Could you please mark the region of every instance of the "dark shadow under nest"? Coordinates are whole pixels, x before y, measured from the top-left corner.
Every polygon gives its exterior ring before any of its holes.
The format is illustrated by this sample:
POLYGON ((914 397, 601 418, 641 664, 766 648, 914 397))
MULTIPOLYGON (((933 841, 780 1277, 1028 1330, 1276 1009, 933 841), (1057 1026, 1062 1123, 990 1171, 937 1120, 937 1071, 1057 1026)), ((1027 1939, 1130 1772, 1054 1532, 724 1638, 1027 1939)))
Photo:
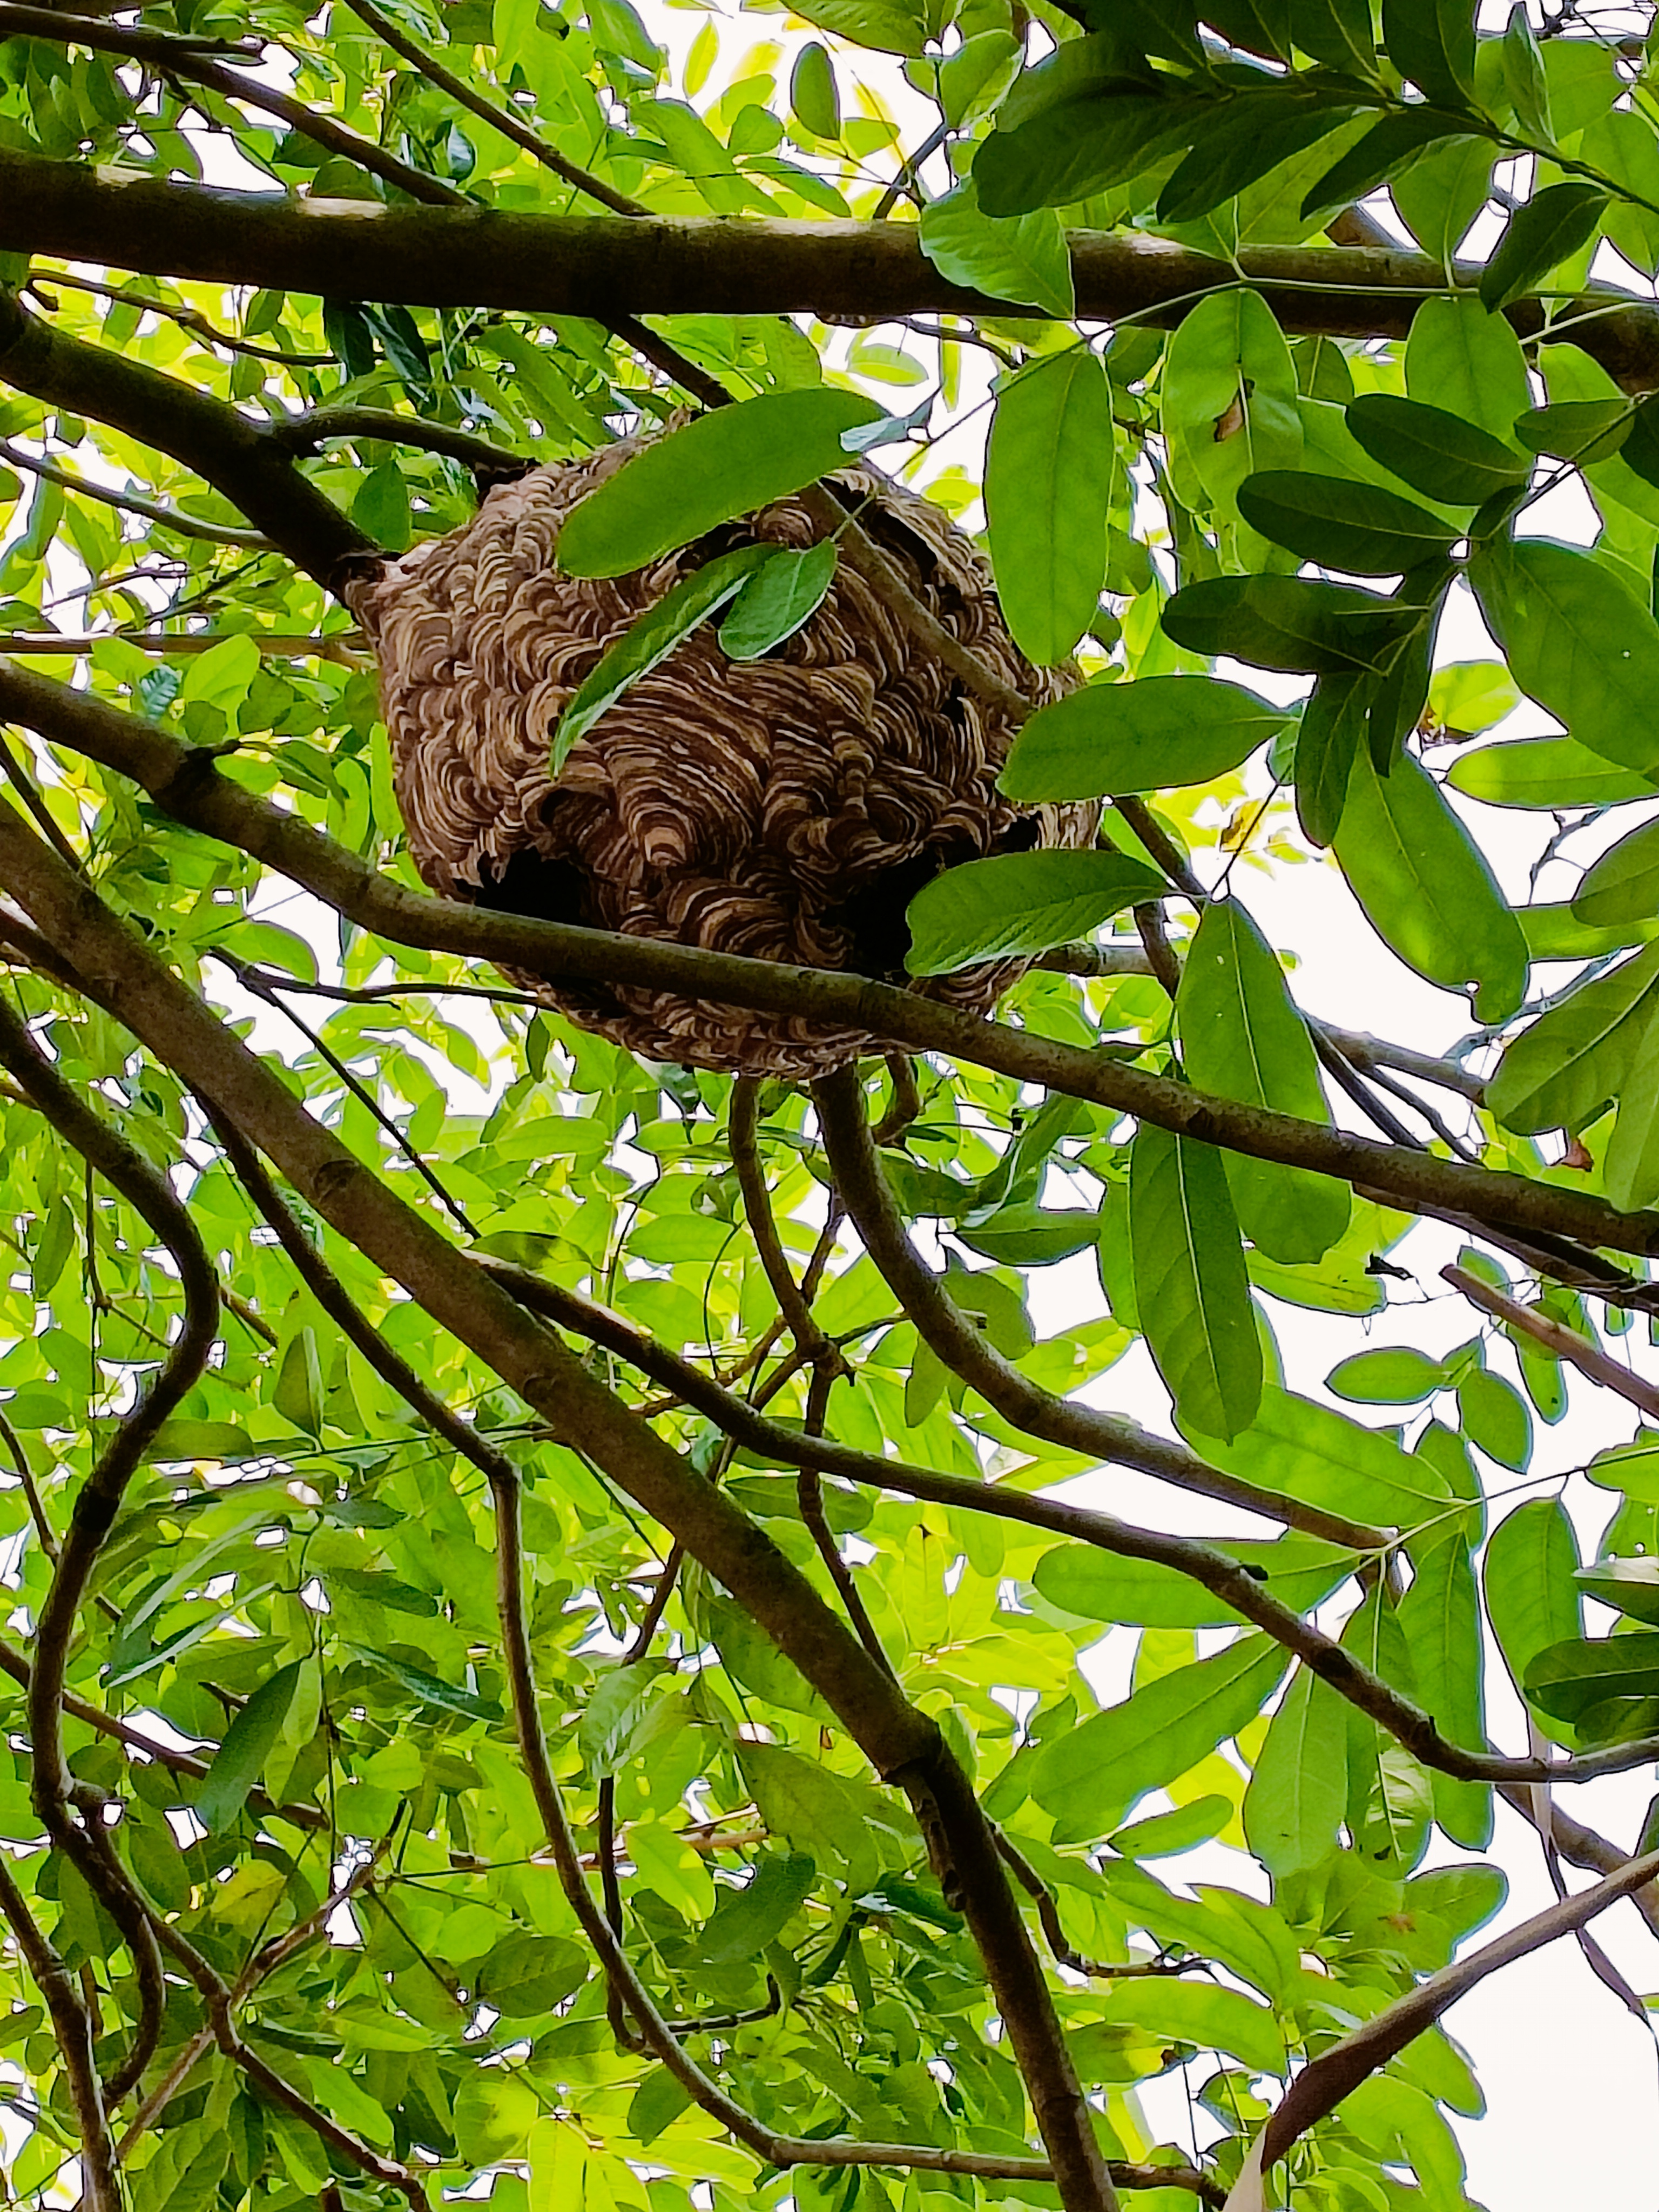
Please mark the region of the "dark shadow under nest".
MULTIPOLYGON (((757 540, 799 549, 818 536, 802 505, 787 499, 635 573, 609 580, 573 580, 554 565, 559 525, 576 502, 637 449, 628 441, 579 461, 542 467, 492 491, 471 524, 392 562, 353 597, 378 654, 398 800, 420 875, 437 894, 528 915, 713 950, 904 981, 907 902, 940 869, 993 854, 1090 842, 1097 810, 1089 806, 1014 807, 995 787, 1014 730, 936 660, 844 561, 821 608, 792 639, 757 662, 729 661, 707 623, 625 693, 550 778, 549 737, 562 708, 606 650, 681 577, 731 546, 757 540)), ((647 1058, 728 1072, 815 1077, 883 1042, 860 1033, 630 986, 524 975, 547 1005, 647 1058)), ((1008 636, 982 556, 941 510, 874 476, 849 470, 832 483, 929 611, 1006 683, 1040 703, 1068 689, 1071 678, 1030 667, 1008 636)), ((1006 960, 913 987, 982 1014, 1026 964, 1006 960)))

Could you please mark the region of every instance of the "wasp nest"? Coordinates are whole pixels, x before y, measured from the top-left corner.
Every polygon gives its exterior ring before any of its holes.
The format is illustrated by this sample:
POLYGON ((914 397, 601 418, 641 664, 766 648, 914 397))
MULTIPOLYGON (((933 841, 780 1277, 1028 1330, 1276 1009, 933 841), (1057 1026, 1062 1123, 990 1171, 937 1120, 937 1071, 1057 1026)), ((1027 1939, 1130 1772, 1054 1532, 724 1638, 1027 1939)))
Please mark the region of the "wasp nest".
MULTIPOLYGON (((995 787, 1013 728, 968 690, 843 562, 821 607, 793 638, 759 661, 728 661, 707 623, 622 696, 551 776, 549 738, 561 710, 605 651, 680 578, 736 544, 807 547, 817 535, 802 505, 787 499, 632 574, 607 580, 573 580, 555 566, 558 529, 574 505, 635 449, 629 441, 576 462, 541 467, 493 491, 468 526, 391 562, 356 599, 378 653, 397 798, 420 875, 435 893, 514 912, 730 953, 904 981, 908 901, 941 869, 988 854, 1089 841, 1096 811, 1079 806, 1017 809, 995 787)), ((860 1032, 627 984, 540 974, 520 979, 554 1009, 646 1057, 720 1071, 815 1077, 881 1042, 860 1032)), ((927 609, 1005 681, 1039 702, 1059 696, 1069 679, 1035 671, 1018 652, 1002 620, 985 563, 967 537, 933 505, 867 473, 848 471, 835 485, 927 609)), ((986 1012, 1026 963, 1006 960, 913 987, 975 1013, 986 1012)))

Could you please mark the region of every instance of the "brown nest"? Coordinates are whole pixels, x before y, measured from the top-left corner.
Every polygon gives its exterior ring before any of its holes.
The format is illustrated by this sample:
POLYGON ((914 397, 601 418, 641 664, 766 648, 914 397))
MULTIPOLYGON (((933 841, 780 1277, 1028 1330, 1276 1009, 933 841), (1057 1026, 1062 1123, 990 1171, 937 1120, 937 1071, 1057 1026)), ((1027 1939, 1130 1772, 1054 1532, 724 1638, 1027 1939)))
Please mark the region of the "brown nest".
MULTIPOLYGON (((625 693, 550 777, 549 736, 561 709, 605 650, 681 577, 732 545, 758 540, 799 549, 818 535, 799 502, 787 499, 632 574, 605 581, 568 578, 554 565, 558 528, 572 507, 635 449, 630 441, 578 461, 541 467, 493 491, 469 525, 391 563, 354 597, 378 653, 397 798, 420 875, 436 893, 499 908, 715 951, 904 981, 907 902, 939 870, 986 854, 1089 842, 1096 810, 1083 806, 1015 807, 995 789, 1013 728, 967 690, 843 562, 823 605, 793 637, 760 661, 728 661, 708 623, 625 693)), ((808 1078, 881 1043, 858 1032, 625 984, 529 975, 520 979, 556 1010, 647 1058, 720 1070, 808 1078)), ((963 532, 929 502, 860 471, 835 480, 920 600, 1001 679, 1038 702, 1060 696, 1072 679, 1031 668, 1008 636, 983 560, 963 532)), ((1026 963, 1005 960, 912 987, 975 1013, 986 1012, 1026 963)))

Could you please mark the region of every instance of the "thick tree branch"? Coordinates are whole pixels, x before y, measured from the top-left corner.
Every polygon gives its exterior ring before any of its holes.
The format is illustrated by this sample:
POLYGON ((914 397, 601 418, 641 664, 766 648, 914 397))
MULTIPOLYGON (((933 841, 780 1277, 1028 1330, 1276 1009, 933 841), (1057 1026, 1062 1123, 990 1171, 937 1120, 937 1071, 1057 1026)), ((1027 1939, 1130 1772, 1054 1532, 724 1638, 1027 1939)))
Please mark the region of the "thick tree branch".
MULTIPOLYGON (((1621 1214, 1591 1194, 1423 1154, 1404 1155, 1384 1143, 1217 1097, 1125 1064, 1121 1058, 975 1018, 907 991, 849 975, 788 966, 513 915, 416 895, 386 881, 359 857, 293 817, 240 789, 207 758, 150 723, 12 664, 0 663, 0 712, 136 781, 173 817, 264 860, 362 926, 392 941, 545 974, 639 983, 870 1031, 915 1051, 946 1054, 1224 1147, 1341 1177, 1409 1212, 1449 1211, 1462 1220, 1642 1254, 1659 1253, 1659 1212, 1621 1214)), ((1626 1277, 1629 1301, 1640 1304, 1650 1293, 1626 1277)))
POLYGON ((526 457, 464 429, 369 406, 324 405, 272 424, 264 434, 270 447, 296 456, 313 454, 330 441, 380 441, 400 444, 447 456, 469 466, 498 473, 525 471, 533 465, 526 457))
MULTIPOLYGON (((56 331, 23 309, 14 295, 0 291, 0 379, 58 409, 100 421, 172 457, 203 477, 246 514, 257 532, 330 589, 365 561, 380 558, 380 549, 306 478, 292 458, 234 408, 131 358, 56 331)), ((0 206, 6 187, 0 176, 0 206)))
POLYGON ((115 2149, 96 2066, 90 2016, 76 1978, 39 1927, 4 1856, 0 1854, 0 1911, 10 1928, 25 1965, 44 2001, 64 2063, 70 2104, 81 2143, 82 2212, 120 2212, 123 2200, 115 2149))
POLYGON ((822 1695, 881 1776, 908 1795, 939 1871, 967 1916, 1068 2212, 1105 2212, 1115 2200, 1046 1983, 1006 1880, 992 1829, 935 1723, 913 1707, 806 1578, 727 1494, 702 1480, 554 1337, 368 1170, 100 899, 6 805, 0 805, 0 880, 101 1001, 171 1067, 253 1139, 320 1214, 410 1293, 435 1322, 471 1348, 562 1437, 577 1445, 721 1582, 822 1695))
MULTIPOLYGON (((88 169, 9 151, 0 154, 0 246, 156 275, 258 285, 327 296, 588 314, 606 321, 623 302, 632 313, 797 313, 878 318, 939 311, 1022 317, 1041 313, 948 283, 923 256, 914 224, 716 218, 575 218, 470 209, 396 208, 245 193, 88 169)), ((1079 318, 1176 322, 1198 296, 1243 282, 1261 289, 1286 330, 1365 337, 1405 337, 1419 300, 1447 289, 1441 264, 1419 254, 1375 248, 1279 246, 1243 248, 1237 268, 1152 238, 1076 231, 1070 239, 1079 318)), ((1559 317, 1574 319, 1573 338, 1628 390, 1647 390, 1659 380, 1659 309, 1608 289, 1557 306, 1559 317)), ((1506 312, 1523 337, 1542 329, 1539 304, 1521 300, 1506 312)))

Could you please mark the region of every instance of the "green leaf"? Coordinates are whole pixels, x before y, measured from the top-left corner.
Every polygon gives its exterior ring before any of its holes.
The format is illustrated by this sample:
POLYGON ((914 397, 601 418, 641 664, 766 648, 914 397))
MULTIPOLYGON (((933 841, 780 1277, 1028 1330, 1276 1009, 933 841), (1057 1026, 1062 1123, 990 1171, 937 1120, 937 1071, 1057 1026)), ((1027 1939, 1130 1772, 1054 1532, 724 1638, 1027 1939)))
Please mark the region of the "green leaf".
POLYGON ((720 647, 729 659, 739 662, 758 659, 793 636, 817 611, 834 581, 838 552, 832 539, 801 550, 777 549, 768 552, 761 563, 745 573, 736 598, 718 633, 720 647))
POLYGON ((1519 1471, 1528 1466, 1532 1445, 1531 1419, 1523 1399, 1504 1378, 1483 1368, 1475 1368, 1462 1376, 1456 1386, 1462 1425, 1470 1439, 1501 1464, 1519 1471))
POLYGON ((1621 1698, 1659 1698, 1659 1632, 1632 1632, 1602 1639, 1571 1639, 1553 1644, 1535 1653, 1527 1662, 1522 1686, 1528 1701, 1557 1719, 1574 1724, 1607 1700, 1621 1698))
MULTIPOLYGON (((1040 1593, 1055 1605, 1084 1617, 1129 1625, 1176 1628, 1237 1625, 1243 1618, 1192 1577, 1172 1567, 1111 1553, 1089 1546, 1068 1542, 1044 1553, 1036 1563, 1032 1579, 1040 1593)), ((1347 1578, 1353 1564, 1353 1553, 1322 1540, 1292 1534, 1275 1540, 1224 1540, 1215 1547, 1247 1565, 1267 1593, 1297 1613, 1309 1612, 1347 1578)))
POLYGON ((1582 1613, 1577 1574, 1581 1561, 1571 1522, 1559 1500, 1540 1498, 1528 1501, 1507 1515, 1488 1538, 1481 1576, 1487 1615, 1510 1672, 1518 1686, 1524 1684, 1532 1661, 1545 1648, 1582 1635, 1582 1613))
POLYGON ((1122 1856, 1136 1861, 1176 1856, 1219 1835, 1234 1818, 1232 1800, 1218 1794, 1207 1794, 1164 1814, 1156 1814, 1116 1832, 1107 1840, 1110 1849, 1122 1856))
POLYGON ((1659 1200, 1659 1020, 1650 1017, 1632 1060, 1626 1084, 1618 1101, 1616 1118, 1604 1161, 1603 1187, 1609 1203, 1624 1212, 1636 1211, 1659 1200))
MULTIPOLYGON (((1237 899, 1209 903, 1189 946, 1176 1003, 1176 1018, 1188 1078, 1200 1089, 1325 1126, 1329 1115, 1310 1036, 1289 994, 1279 962, 1237 899)), ((1344 1235, 1350 1215, 1348 1186, 1307 1170, 1229 1153, 1224 1169, 1240 1227, 1253 1243, 1279 1261, 1294 1265, 1316 1261, 1344 1235)))
POLYGON ((1376 1404, 1416 1404, 1428 1399, 1444 1386, 1447 1378, 1443 1364, 1411 1347, 1371 1349, 1340 1361, 1327 1376, 1327 1387, 1351 1401, 1376 1404))
POLYGON ((1109 385, 1098 358, 1087 349, 1074 349, 1030 367, 1002 388, 997 398, 986 463, 985 498, 990 550, 1002 612, 1021 651, 1039 665, 1062 662, 1095 622, 1105 573, 1107 517, 1114 470, 1114 431, 1109 385))
POLYGON ((1542 53, 1532 32, 1524 0, 1517 0, 1510 12, 1503 42, 1504 79, 1522 131, 1545 147, 1553 143, 1554 134, 1550 115, 1549 88, 1542 53))
POLYGON ((1245 520, 1264 537, 1318 565, 1353 574, 1381 576, 1400 574, 1428 560, 1445 557, 1459 534, 1423 507, 1383 489, 1304 472, 1269 471, 1248 477, 1237 491, 1238 507, 1245 520))
POLYGON ((1547 810, 1604 805, 1656 796, 1656 786, 1633 770, 1619 767, 1571 737, 1506 740, 1459 753, 1449 773, 1448 782, 1461 793, 1491 805, 1547 810))
POLYGON ((1168 341, 1160 385, 1161 419, 1175 489, 1188 507, 1230 509, 1239 484, 1256 471, 1293 467, 1300 459, 1303 438, 1295 365, 1284 334, 1266 300, 1252 289, 1212 293, 1188 310, 1168 341))
POLYGON ((1136 1132, 1131 1152, 1130 1225, 1137 1307, 1149 1347, 1182 1421, 1223 1438, 1235 1437, 1255 1417, 1261 1390, 1263 1362, 1223 1156, 1212 1147, 1143 1121, 1136 1132))
POLYGON ((1485 621, 1504 650, 1517 684, 1561 721, 1582 746, 1644 776, 1659 774, 1659 735, 1650 708, 1659 690, 1659 625, 1611 564, 1579 548, 1535 538, 1488 544, 1477 553, 1468 569, 1485 621))
POLYGON ((816 1870, 811 1857, 793 1853, 787 1856, 769 1852, 760 1856, 751 1881, 741 1890, 721 1889, 714 1912, 697 1939, 697 1954, 703 1963, 717 1966, 738 1966, 757 1957, 776 1940, 811 1887, 816 1870))
POLYGON ((794 11, 816 27, 861 46, 906 56, 921 56, 935 32, 926 8, 908 4, 906 0, 809 0, 809 4, 794 11))
POLYGON ((1158 202, 1158 220, 1166 225, 1190 222, 1216 209, 1339 127, 1355 113, 1357 104, 1343 87, 1328 86, 1276 88, 1270 78, 1258 87, 1198 111, 1183 158, 1164 185, 1158 202))
POLYGON ((837 139, 841 133, 841 109, 834 68, 827 50, 819 40, 811 40, 803 46, 796 58, 790 76, 790 106, 794 116, 811 135, 829 140, 837 139))
POLYGON ((1528 963, 1525 939, 1482 854, 1419 761, 1408 755, 1397 759, 1387 777, 1379 776, 1364 751, 1355 760, 1334 848, 1352 888, 1380 938, 1416 973, 1447 989, 1462 990, 1474 981, 1475 1010, 1481 1021, 1497 1023, 1515 1012, 1525 993, 1528 963))
POLYGON ((1364 1427, 1334 1409, 1268 1384, 1263 1390, 1259 1411, 1250 1427, 1230 1441, 1205 1433, 1201 1448, 1213 1464, 1271 1490, 1313 1506, 1382 1526, 1410 1527, 1447 1509, 1450 1495, 1443 1474, 1421 1457, 1404 1452, 1391 1435, 1364 1427))
POLYGON ((1067 320, 1074 313, 1075 303, 1069 247, 1059 213, 1047 207, 1016 217, 994 218, 981 211, 972 177, 955 189, 926 204, 917 232, 922 252, 946 280, 994 300, 1036 307, 1051 315, 1067 320))
POLYGON ((1084 91, 1019 120, 1014 127, 997 127, 982 143, 974 163, 974 176, 981 211, 991 217, 1012 217, 1085 199, 1138 175, 1164 155, 1190 144, 1189 133, 1207 100, 1154 94, 1121 85, 1117 89, 1084 91))
POLYGON ((196 1815, 210 1832, 222 1832, 238 1818, 250 1792, 261 1778, 267 1759, 275 1748, 306 1662, 301 1659, 284 1665, 259 1686, 234 1717, 198 1791, 195 1806, 196 1815))
POLYGON ((390 1653, 368 1647, 352 1646, 361 1658, 389 1674, 422 1705, 471 1719, 493 1722, 501 1717, 499 1705, 429 1674, 390 1653))
POLYGON ((1382 0, 1382 40, 1389 57, 1401 75, 1414 82, 1427 99, 1461 106, 1472 102, 1474 95, 1475 40, 1474 14, 1468 0, 1382 0))
POLYGON ((1459 416, 1419 400, 1376 392, 1360 395, 1345 410, 1348 430, 1367 454, 1420 494, 1442 504, 1474 507, 1525 485, 1528 464, 1501 440, 1459 416))
POLYGON ((1659 1557, 1613 1557, 1600 1559, 1593 1565, 1580 1569, 1576 1577, 1586 1594, 1634 1619, 1659 1626, 1659 1557))
POLYGON ((1659 915, 1659 823, 1649 823, 1626 835, 1595 862, 1584 877, 1571 903, 1574 917, 1591 926, 1615 924, 1632 920, 1648 921, 1659 915))
POLYGON ((864 1780, 841 1775, 822 1764, 775 1744, 744 1742, 738 1747, 738 1760, 767 1828, 826 1869, 842 1871, 854 1890, 873 1881, 877 1869, 872 1832, 888 1811, 878 1794, 864 1780))
POLYGON ((1381 185, 1391 184, 1431 146, 1449 139, 1468 136, 1469 118, 1426 105, 1417 105, 1385 115, 1332 165, 1304 196, 1300 207, 1304 220, 1351 206, 1381 185))
POLYGON ((757 581, 772 562, 771 549, 755 545, 737 548, 718 557, 672 586, 659 601, 635 621, 579 686, 553 726, 549 773, 556 775, 574 748, 633 685, 660 665, 707 617, 738 596, 749 583, 757 581))
POLYGON ((1103 2008, 1104 2019, 1128 2023, 1160 2038, 1188 2043, 1238 2057, 1252 2072, 1282 2075, 1287 2069, 1284 2038, 1273 2010, 1237 1991, 1206 1982, 1159 1979, 1119 1985, 1108 1996, 1103 2008))
POLYGON ((1341 675, 1379 672, 1389 665, 1419 611, 1355 587, 1297 577, 1260 575, 1208 579, 1182 586, 1163 608, 1162 625, 1173 641, 1206 656, 1226 655, 1257 666, 1289 672, 1341 675))
POLYGON ((1287 712, 1238 685, 1204 676, 1170 675, 1088 685, 1041 709, 1021 726, 999 780, 999 789, 1017 800, 1032 803, 1152 792, 1166 787, 1207 783, 1237 768, 1287 726, 1287 712))
POLYGON ((1300 1663, 1272 1720, 1255 1763, 1243 1806, 1245 1832, 1251 1850, 1272 1875, 1279 1879, 1311 1869, 1334 1850, 1347 1796, 1347 1709, 1340 1696, 1300 1663))
POLYGON ((1597 231, 1609 200, 1603 187, 1584 180, 1569 179, 1544 187, 1511 213, 1507 227, 1480 274, 1478 288, 1481 302, 1493 313, 1537 286, 1548 273, 1580 250, 1597 231))
POLYGON ((1169 887, 1156 872, 1118 853, 1102 851, 1048 850, 994 856, 947 869, 915 896, 907 911, 913 941, 905 963, 911 975, 945 974, 991 959, 1033 954, 1084 937, 1124 908, 1162 896, 1169 887))
POLYGON ((307 1323, 295 1330, 280 1353, 271 1401, 276 1412, 295 1425, 320 1440, 323 1420, 324 1384, 315 1331, 307 1323))
MULTIPOLYGON (((1444 1737, 1469 1749, 1485 1747, 1484 1666, 1480 1609, 1469 1549, 1461 1534, 1437 1534, 1425 1554, 1414 1559, 1413 1577, 1398 1610, 1419 1697, 1444 1737)), ((1451 1839, 1474 1850, 1486 1848, 1493 1831, 1491 1788, 1435 1772, 1431 1776, 1436 1820, 1451 1839)))
POLYGON ((475 1995, 507 2019, 520 2020, 554 2011, 583 1984, 588 1972, 588 1958, 579 1945, 568 1938, 526 1932, 509 1936, 493 1948, 477 1972, 475 1995))
POLYGON ((1376 52, 1370 0, 1291 0, 1291 24, 1296 46, 1337 70, 1368 76, 1374 73, 1376 52))
POLYGON ((1515 421, 1516 437, 1530 451, 1592 465, 1616 454, 1627 441, 1635 416, 1635 402, 1621 395, 1597 399, 1561 401, 1529 410, 1515 421))
POLYGON ((632 572, 715 528, 799 490, 845 464, 842 433, 878 418, 883 410, 872 400, 839 388, 820 386, 766 394, 707 413, 680 429, 644 445, 576 506, 561 528, 556 550, 560 569, 574 577, 611 577, 632 572))
POLYGON ((1583 985, 1537 1020, 1508 1047, 1486 1090, 1489 1109, 1506 1127, 1525 1134, 1552 1128, 1582 1129, 1624 1086, 1650 1026, 1659 1010, 1659 944, 1638 952, 1621 965, 1583 985))
POLYGON ((1116 1705, 1042 1743, 1034 1753, 1024 1754, 1030 1797, 1057 1820, 1066 1838, 1098 1838, 1113 1831, 1141 1796, 1186 1772, 1255 1717, 1285 1673, 1287 1656, 1267 1637, 1255 1633, 1238 1638, 1219 1652, 1158 1678, 1116 1705))
POLYGON ((1519 340, 1505 318, 1489 314, 1469 292, 1426 298, 1414 313, 1405 351, 1407 393, 1409 398, 1437 407, 1485 430, 1506 445, 1514 441, 1516 421, 1531 404, 1531 386, 1527 362, 1519 340))
POLYGON ((1304 706, 1297 731, 1294 758, 1296 802, 1298 819, 1311 843, 1328 847, 1340 824, 1355 760, 1364 745, 1370 706, 1376 690, 1375 678, 1350 673, 1321 675, 1304 706))

